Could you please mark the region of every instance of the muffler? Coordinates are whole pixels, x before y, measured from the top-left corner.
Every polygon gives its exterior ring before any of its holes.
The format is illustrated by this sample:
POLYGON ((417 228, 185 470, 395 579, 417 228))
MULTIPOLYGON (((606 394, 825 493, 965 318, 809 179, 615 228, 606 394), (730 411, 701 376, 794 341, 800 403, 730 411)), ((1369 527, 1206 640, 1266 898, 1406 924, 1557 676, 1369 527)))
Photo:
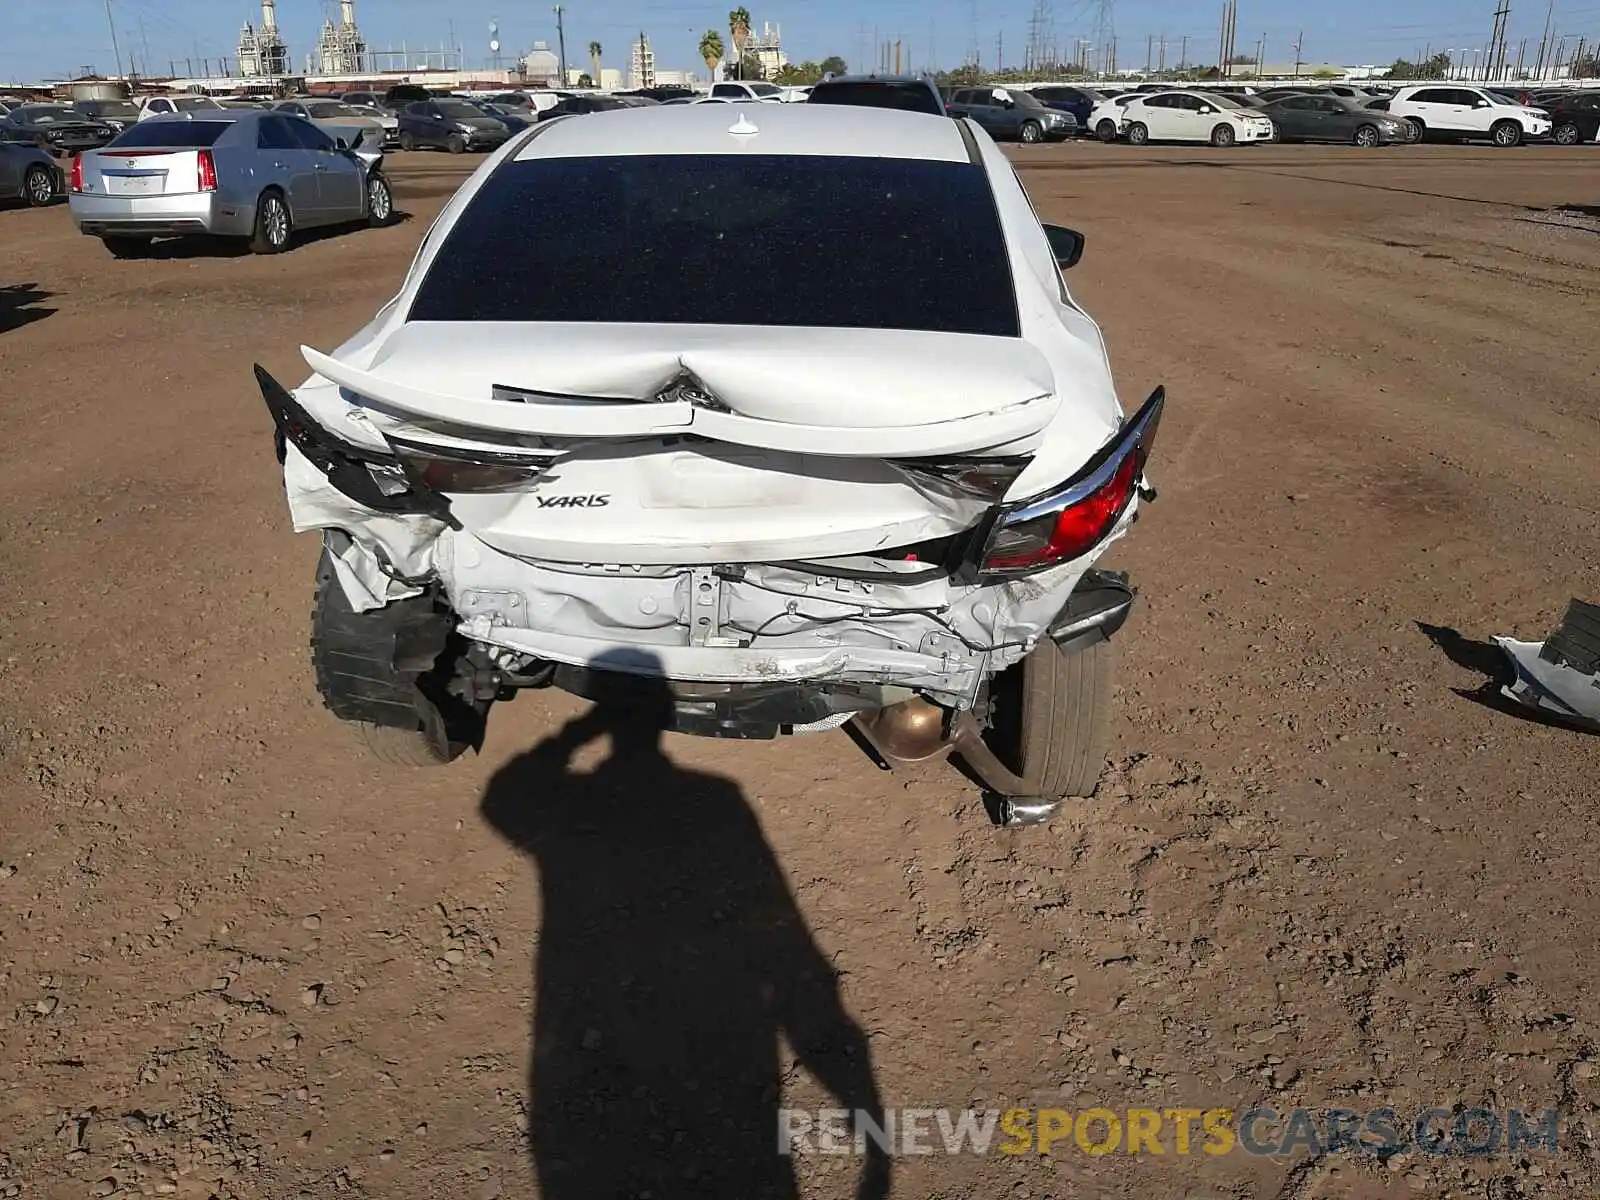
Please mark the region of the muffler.
POLYGON ((1005 766, 983 740, 982 731, 971 712, 944 709, 921 697, 915 697, 852 719, 854 729, 888 764, 912 764, 956 752, 997 801, 989 806, 993 818, 1001 825, 1026 825, 1043 823, 1055 810, 1061 801, 1040 796, 1038 784, 1020 777, 1005 766))

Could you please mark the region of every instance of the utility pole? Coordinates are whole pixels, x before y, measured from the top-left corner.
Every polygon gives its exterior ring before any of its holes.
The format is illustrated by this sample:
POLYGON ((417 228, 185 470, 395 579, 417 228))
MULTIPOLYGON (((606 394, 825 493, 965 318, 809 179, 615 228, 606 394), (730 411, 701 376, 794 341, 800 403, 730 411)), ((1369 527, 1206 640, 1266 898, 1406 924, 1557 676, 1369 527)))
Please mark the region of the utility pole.
POLYGON ((894 43, 894 74, 898 76, 901 72, 901 54, 902 42, 898 37, 894 43))
POLYGON ((1491 65, 1494 77, 1501 78, 1504 73, 1506 53, 1506 25, 1510 10, 1509 0, 1501 0, 1494 13, 1494 24, 1491 39, 1491 65))
POLYGON ((1187 53, 1188 35, 1182 36, 1182 48, 1180 54, 1180 60, 1178 66, 1179 71, 1184 70, 1187 64, 1187 53))
POLYGON ((141 13, 139 16, 139 30, 143 51, 143 61, 146 74, 150 72, 151 57, 147 38, 141 13))
POLYGON ((560 88, 568 87, 567 66, 564 38, 564 5, 556 4, 553 8, 558 30, 558 48, 559 54, 560 88))
POLYGON ((1295 52, 1295 56, 1293 76, 1296 81, 1298 78, 1299 72, 1302 61, 1301 54, 1303 42, 1303 30, 1298 33, 1298 35, 1293 47, 1295 52))
POLYGON ((1004 71, 1003 54, 1003 31, 997 34, 996 73, 1004 71))
POLYGON ((105 0, 105 6, 108 23, 110 30, 113 48, 117 66, 117 74, 120 78, 123 73, 113 17, 110 0, 105 0))
POLYGON ((1546 55, 1549 43, 1554 0, 1550 0, 1547 4, 1547 10, 1543 33, 1540 40, 1535 71, 1535 78, 1540 79, 1544 78, 1546 55))
POLYGON ((1158 43, 1158 52, 1157 69, 1158 73, 1165 74, 1165 61, 1166 39, 1164 34, 1160 36, 1158 43))
POLYGON ((1152 66, 1153 35, 1147 34, 1147 52, 1145 70, 1147 75, 1151 72, 1152 66))

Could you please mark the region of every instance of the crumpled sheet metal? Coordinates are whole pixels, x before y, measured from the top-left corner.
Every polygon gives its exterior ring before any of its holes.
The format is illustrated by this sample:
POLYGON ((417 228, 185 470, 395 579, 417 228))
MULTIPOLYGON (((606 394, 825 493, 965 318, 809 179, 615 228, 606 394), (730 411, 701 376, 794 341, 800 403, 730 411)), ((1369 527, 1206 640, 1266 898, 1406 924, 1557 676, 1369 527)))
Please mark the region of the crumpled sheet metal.
POLYGON ((1494 637, 1495 641, 1513 664, 1516 677, 1513 683, 1502 687, 1502 695, 1524 706, 1581 725, 1600 733, 1600 676, 1582 673, 1566 665, 1547 662, 1539 657, 1543 643, 1522 642, 1506 637, 1494 637))

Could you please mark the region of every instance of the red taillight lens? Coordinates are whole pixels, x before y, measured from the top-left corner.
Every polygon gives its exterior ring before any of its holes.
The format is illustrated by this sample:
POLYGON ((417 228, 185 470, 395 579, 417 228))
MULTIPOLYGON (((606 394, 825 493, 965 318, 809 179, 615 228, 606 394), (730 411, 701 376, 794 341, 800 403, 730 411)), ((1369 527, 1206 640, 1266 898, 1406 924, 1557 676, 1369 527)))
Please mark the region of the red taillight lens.
POLYGON ((1013 524, 1000 526, 992 537, 984 565, 985 572, 1027 570, 1073 559, 1093 548, 1108 534, 1130 501, 1138 478, 1142 456, 1132 452, 1124 458, 1107 481, 1083 499, 1051 513, 1013 524))
POLYGON ((1164 407, 1164 390, 1158 388, 1113 442, 1102 449, 1079 475, 1053 493, 1003 510, 991 534, 983 556, 982 573, 989 576, 1025 573, 1069 561, 1090 551, 1110 534, 1134 498, 1164 407))
POLYGON ((82 155, 73 155, 70 168, 69 188, 72 193, 80 193, 84 190, 83 181, 82 155))
POLYGON ((215 191, 217 187, 217 177, 213 155, 210 150, 202 149, 197 152, 199 190, 204 192, 215 191))

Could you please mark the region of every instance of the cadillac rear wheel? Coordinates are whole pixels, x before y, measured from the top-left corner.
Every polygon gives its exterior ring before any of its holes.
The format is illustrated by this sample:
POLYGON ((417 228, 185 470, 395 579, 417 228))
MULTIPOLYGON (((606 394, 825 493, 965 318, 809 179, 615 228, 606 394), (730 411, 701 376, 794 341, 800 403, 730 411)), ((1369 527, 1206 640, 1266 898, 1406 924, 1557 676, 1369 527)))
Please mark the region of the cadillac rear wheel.
POLYGON ((386 179, 381 173, 375 172, 368 178, 367 187, 369 224, 374 227, 380 227, 389 224, 393 216, 393 207, 392 192, 386 179))
POLYGON ((1008 767, 1038 788, 1039 795, 1047 800, 1093 794, 1103 768, 1108 737, 1115 656, 1113 642, 1106 640, 1065 650, 1046 638, 1025 659, 1002 672, 993 682, 991 693, 991 725, 985 740, 1008 767))
POLYGON ((50 170, 41 165, 35 165, 28 169, 23 181, 23 193, 29 205, 35 207, 47 206, 55 197, 55 187, 50 170))
POLYGON ((275 191, 268 191, 261 196, 258 202, 254 233, 250 245, 251 250, 258 254, 279 254, 289 246, 292 230, 290 214, 283 196, 275 191))

